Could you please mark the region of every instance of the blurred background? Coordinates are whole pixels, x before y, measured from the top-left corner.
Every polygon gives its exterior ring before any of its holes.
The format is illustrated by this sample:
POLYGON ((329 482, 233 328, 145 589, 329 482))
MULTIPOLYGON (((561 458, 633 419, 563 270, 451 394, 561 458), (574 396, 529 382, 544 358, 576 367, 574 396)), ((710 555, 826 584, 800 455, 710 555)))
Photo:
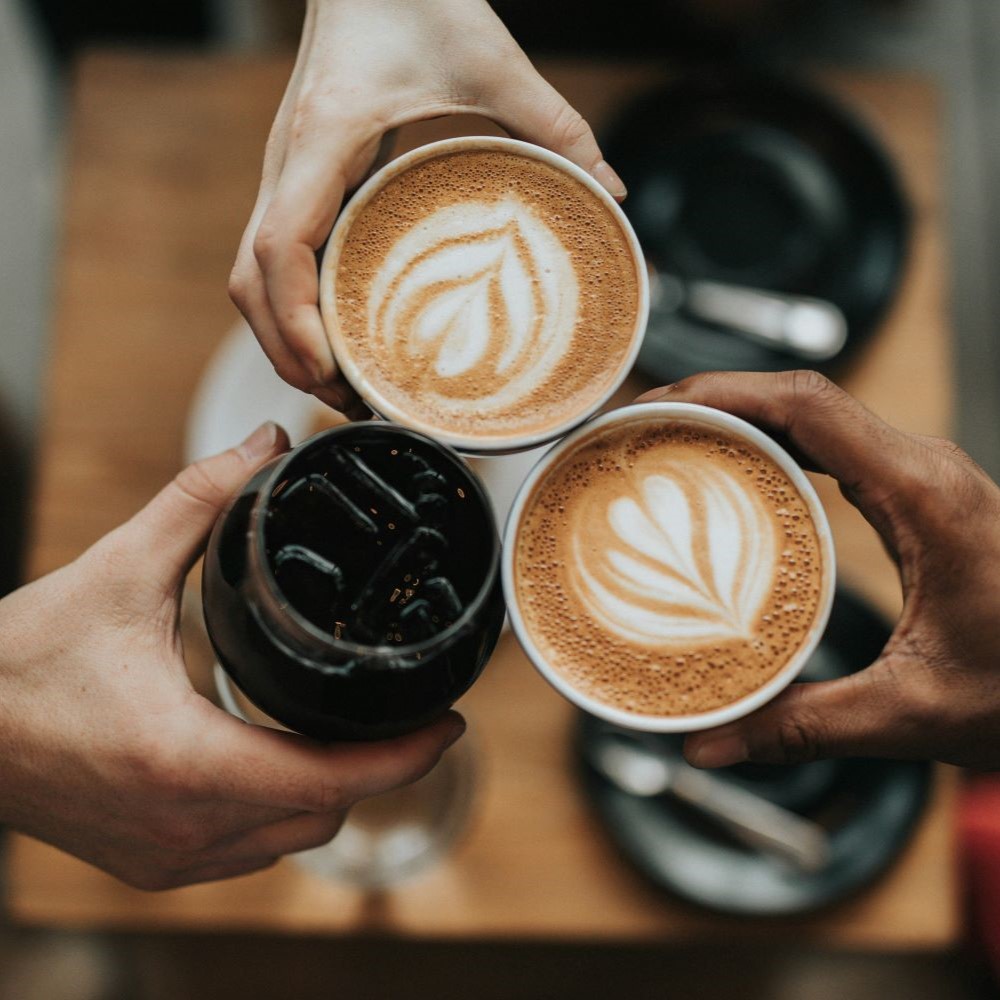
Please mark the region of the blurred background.
MULTIPOLYGON (((997 479, 1000 474, 1000 286, 995 277, 1000 237, 1000 4, 993 0, 673 0, 621 2, 498 0, 493 4, 528 54, 662 60, 669 64, 748 64, 775 72, 825 67, 920 73, 934 82, 940 96, 943 127, 941 197, 947 221, 949 310, 953 336, 957 439, 997 479)), ((0 594, 20 581, 29 526, 31 478, 46 390, 46 364, 59 250, 65 151, 70 138, 74 67, 82 52, 100 46, 254 54, 289 51, 296 42, 304 4, 290 0, 101 0, 0 0, 0 463, 0 594)), ((777 955, 755 947, 723 948, 501 945, 396 946, 394 961, 415 965, 413 996, 466 996, 469 991, 451 975, 458 964, 494 985, 484 996, 507 996, 690 995, 708 996, 706 969, 719 994, 774 998, 881 997, 892 991, 911 998, 975 998, 995 995, 984 963, 966 946, 944 954, 885 955, 831 952, 815 947, 777 955)), ((31 931, 9 926, 0 929, 0 1000, 176 996, 329 995, 339 978, 370 967, 366 996, 393 996, 380 971, 380 942, 351 941, 334 948, 322 940, 176 937, 31 931)))

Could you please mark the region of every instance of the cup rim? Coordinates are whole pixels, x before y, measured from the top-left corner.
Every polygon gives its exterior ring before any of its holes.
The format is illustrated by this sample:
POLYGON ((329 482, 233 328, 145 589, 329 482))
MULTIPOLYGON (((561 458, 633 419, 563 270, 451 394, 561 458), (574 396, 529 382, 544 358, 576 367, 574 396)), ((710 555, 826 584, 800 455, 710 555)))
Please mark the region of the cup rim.
MULTIPOLYGON (((248 527, 251 563, 255 571, 247 579, 257 579, 255 599, 260 608, 279 609, 287 626, 322 653, 366 658, 366 669, 398 669, 401 662, 416 655, 436 650, 464 634, 480 613, 493 592, 499 572, 501 545, 496 516, 491 499, 478 475, 453 449, 413 429, 378 420, 346 423, 319 431, 280 457, 266 475, 257 492, 248 527), (377 435, 390 434, 400 438, 415 438, 435 448, 464 480, 462 485, 471 489, 484 514, 486 522, 492 529, 489 563, 480 586, 454 622, 429 638, 406 644, 367 643, 336 638, 315 625, 287 600, 274 574, 266 550, 264 511, 277 486, 292 464, 305 453, 333 438, 363 431, 377 435)), ((323 665, 323 669, 333 672, 343 672, 346 667, 323 665)), ((315 666, 322 662, 315 657, 307 658, 315 666)))
POLYGON ((797 677, 819 644, 830 616, 836 584, 836 565, 832 531, 818 495, 799 465, 784 448, 752 424, 725 411, 698 404, 665 401, 631 404, 595 417, 553 446, 538 462, 521 485, 510 508, 503 535, 501 576, 510 624, 528 659, 543 678, 571 703, 597 717, 624 728, 655 733, 687 733, 716 727, 738 720, 772 700, 797 677), (787 475, 808 506, 818 537, 824 569, 822 589, 809 634, 797 653, 771 679, 736 701, 708 711, 683 715, 646 715, 626 711, 581 693, 548 663, 532 638, 521 614, 514 577, 516 544, 523 511, 536 486, 568 451, 597 431, 613 425, 646 420, 656 417, 671 421, 681 420, 727 431, 757 447, 787 475))
POLYGON ((327 339, 341 372, 370 408, 383 418, 429 435, 465 454, 481 455, 500 454, 532 449, 562 437, 584 422, 605 405, 631 371, 641 347, 649 316, 649 282, 644 255, 633 227, 618 203, 592 176, 568 159, 541 146, 508 137, 475 135, 443 139, 417 147, 392 160, 367 179, 354 194, 337 219, 325 247, 319 275, 320 307, 327 339), (378 191, 397 175, 419 162, 464 149, 513 152, 554 166, 583 184, 610 212, 624 235, 635 266, 638 294, 635 322, 628 351, 623 357, 620 370, 601 394, 583 411, 545 430, 490 438, 458 433, 411 417, 371 384, 351 354, 345 349, 340 336, 333 277, 347 236, 358 214, 378 191))

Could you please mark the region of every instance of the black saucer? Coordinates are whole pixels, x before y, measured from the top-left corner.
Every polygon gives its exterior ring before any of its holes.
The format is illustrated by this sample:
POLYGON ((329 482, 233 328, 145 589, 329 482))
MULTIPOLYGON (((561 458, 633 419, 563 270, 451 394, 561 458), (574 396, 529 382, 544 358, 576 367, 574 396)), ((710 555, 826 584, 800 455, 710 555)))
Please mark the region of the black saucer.
MULTIPOLYGON (((830 833, 832 858, 824 869, 806 875, 782 861, 744 847, 706 817, 669 796, 643 799, 618 790, 586 763, 585 747, 607 724, 581 713, 577 731, 577 754, 584 790, 623 856, 655 883, 681 897, 708 908, 737 915, 778 916, 809 911, 834 902, 866 886, 892 864, 909 837, 924 809, 932 771, 927 763, 859 759, 822 761, 792 767, 742 765, 715 772, 721 780, 736 783, 774 802, 820 822, 830 833)), ((838 590, 826 635, 806 670, 808 680, 827 679, 860 670, 877 657, 889 635, 888 627, 868 606, 843 590, 838 590)), ((668 757, 681 755, 682 736, 651 737, 668 757)))
MULTIPOLYGON (((854 117, 826 95, 798 83, 742 70, 692 75, 635 103, 603 139, 603 150, 630 190, 624 206, 652 267, 688 279, 706 279, 821 298, 838 305, 847 320, 848 340, 840 355, 822 366, 828 368, 851 353, 873 330, 896 290, 903 264, 909 226, 907 204, 894 171, 878 144, 854 117)), ((657 380, 669 381, 702 370, 777 370, 805 366, 801 360, 682 314, 654 309, 638 367, 657 380)))

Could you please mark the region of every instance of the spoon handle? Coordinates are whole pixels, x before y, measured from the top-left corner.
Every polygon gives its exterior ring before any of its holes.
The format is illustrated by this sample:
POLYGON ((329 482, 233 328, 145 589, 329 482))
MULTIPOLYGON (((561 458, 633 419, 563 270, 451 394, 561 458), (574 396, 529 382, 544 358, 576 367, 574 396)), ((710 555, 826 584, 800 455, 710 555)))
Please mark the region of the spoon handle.
POLYGON ((843 348, 847 334, 846 320, 840 310, 829 301, 707 281, 686 282, 684 305, 686 311, 696 317, 730 329, 747 337, 785 350, 811 360, 823 360, 834 356, 843 348))
POLYGON ((744 789, 721 781, 710 774, 684 764, 672 768, 670 790, 675 796, 711 816, 744 843, 781 856, 807 873, 821 869, 829 859, 829 839, 824 829, 817 824, 770 802, 744 789))
POLYGON ((654 308, 667 312, 683 311, 693 317, 724 328, 742 337, 811 361, 827 360, 840 352, 846 342, 848 330, 845 317, 839 308, 826 300, 704 280, 686 279, 650 268, 651 300, 654 308))

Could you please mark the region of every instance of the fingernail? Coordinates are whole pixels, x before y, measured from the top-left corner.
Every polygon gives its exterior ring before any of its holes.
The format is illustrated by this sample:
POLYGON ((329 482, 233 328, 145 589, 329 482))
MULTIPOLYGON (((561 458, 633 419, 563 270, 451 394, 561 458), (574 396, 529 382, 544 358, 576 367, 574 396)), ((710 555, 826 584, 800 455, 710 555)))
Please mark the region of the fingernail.
POLYGON ((661 400, 671 393, 675 387, 674 383, 665 386, 659 387, 648 391, 637 397, 636 402, 653 402, 661 400))
POLYGON ((245 458, 250 461, 257 461, 271 454, 277 443, 279 431, 278 426, 272 421, 267 421, 261 425, 239 445, 238 449, 245 458))
POLYGON ((711 769, 729 766, 746 761, 748 754, 748 749, 743 737, 737 734, 721 734, 717 736, 710 735, 702 738, 690 737, 685 748, 685 756, 689 763, 698 768, 711 769))
POLYGON ((618 175, 606 161, 602 160, 592 169, 592 176, 618 201, 624 200, 627 194, 626 186, 618 175))

